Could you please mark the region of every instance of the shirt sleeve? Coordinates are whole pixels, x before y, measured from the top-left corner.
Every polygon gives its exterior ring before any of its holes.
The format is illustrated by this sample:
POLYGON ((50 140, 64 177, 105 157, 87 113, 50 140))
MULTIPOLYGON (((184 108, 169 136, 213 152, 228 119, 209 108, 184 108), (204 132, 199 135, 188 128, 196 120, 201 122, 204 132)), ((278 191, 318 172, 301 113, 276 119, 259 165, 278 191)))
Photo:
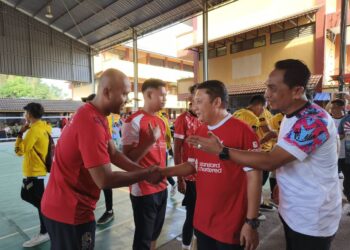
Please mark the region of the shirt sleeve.
POLYGON ((38 137, 33 129, 29 129, 26 134, 25 133, 24 139, 20 138, 17 137, 15 144, 15 152, 18 156, 22 156, 23 155, 33 148, 38 138, 38 137))
POLYGON ((110 135, 107 121, 102 121, 96 117, 95 119, 84 122, 80 129, 78 133, 78 144, 84 164, 85 168, 90 168, 110 163, 110 159, 108 151, 108 143, 111 138, 110 135))
POLYGON ((131 122, 124 122, 121 129, 122 137, 121 141, 122 145, 131 145, 135 143, 138 144, 139 142, 140 126, 133 120, 129 121, 131 122))
POLYGON ((330 135, 327 126, 327 121, 323 119, 319 119, 312 117, 305 117, 297 120, 288 133, 283 136, 281 140, 276 144, 291 154, 299 160, 302 161, 310 154, 312 153, 321 146, 329 139, 330 135))
POLYGON ((181 139, 185 139, 185 134, 186 130, 185 123, 183 117, 184 116, 181 116, 177 118, 174 125, 174 138, 181 139))

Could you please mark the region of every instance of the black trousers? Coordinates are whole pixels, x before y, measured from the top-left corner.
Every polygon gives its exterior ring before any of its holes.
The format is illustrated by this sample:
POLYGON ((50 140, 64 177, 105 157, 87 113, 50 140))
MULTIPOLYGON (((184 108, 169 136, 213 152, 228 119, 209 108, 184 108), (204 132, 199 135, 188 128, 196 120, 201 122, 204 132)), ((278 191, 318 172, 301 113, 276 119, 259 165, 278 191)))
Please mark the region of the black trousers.
POLYGON ((105 197, 105 201, 106 211, 111 211, 113 208, 113 193, 112 189, 103 189, 104 197, 105 197))
POLYGON ((192 181, 186 181, 186 190, 182 204, 182 205, 186 207, 186 218, 183 226, 182 233, 182 241, 183 245, 189 246, 191 243, 193 235, 194 228, 193 227, 193 221, 195 209, 196 197, 196 182, 192 181))
POLYGON ((198 250, 243 250, 244 248, 243 246, 231 244, 223 243, 216 240, 204 234, 197 230, 195 230, 195 234, 197 238, 197 244, 198 250))
POLYGON ((286 223, 280 215, 280 218, 283 224, 285 233, 286 243, 286 250, 330 250, 331 248, 331 243, 334 237, 334 234, 333 236, 325 237, 319 237, 311 236, 299 233, 292 230, 286 223))
POLYGON ((28 177, 24 179, 23 179, 22 183, 21 192, 21 199, 31 204, 38 209, 38 211, 40 222, 40 234, 44 234, 47 233, 46 227, 45 226, 43 222, 43 219, 41 211, 41 202, 45 187, 44 184, 44 179, 39 179, 36 177, 28 177))
POLYGON ((262 171, 263 178, 262 181, 262 186, 264 186, 267 181, 269 178, 268 178, 270 174, 270 172, 268 171, 262 171))
POLYGON ((344 159, 339 159, 338 162, 338 169, 343 172, 344 177, 343 186, 343 192, 349 202, 350 200, 350 164, 347 164, 344 157, 344 159))
POLYGON ((51 250, 94 250, 95 238, 96 222, 94 221, 78 225, 72 225, 59 222, 55 221, 43 216, 45 225, 46 225, 50 237, 51 243, 51 250))
POLYGON ((133 210, 135 226, 135 230, 133 244, 133 250, 150 250, 151 242, 157 240, 161 232, 164 223, 166 210, 167 198, 167 188, 166 190, 154 194, 142 196, 136 196, 130 195, 133 210))
MULTIPOLYGON (((173 177, 169 176, 171 177, 167 177, 167 179, 170 185, 173 186, 175 185, 175 179, 174 181, 173 177)), ((166 166, 168 166, 168 150, 166 153, 166 166)))

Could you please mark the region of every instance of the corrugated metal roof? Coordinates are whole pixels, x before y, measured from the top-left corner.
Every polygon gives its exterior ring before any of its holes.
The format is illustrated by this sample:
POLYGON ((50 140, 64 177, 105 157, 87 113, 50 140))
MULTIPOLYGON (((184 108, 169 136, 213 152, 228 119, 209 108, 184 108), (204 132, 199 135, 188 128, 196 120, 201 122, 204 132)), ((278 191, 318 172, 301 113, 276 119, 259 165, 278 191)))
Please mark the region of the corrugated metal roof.
POLYGON ((75 112, 79 107, 83 105, 83 102, 79 101, 63 100, 49 100, 27 99, 22 99, 4 98, 0 98, 0 112, 24 112, 23 107, 29 103, 34 102, 42 104, 46 113, 52 113, 75 112))
MULTIPOLYGON (((182 20, 201 12, 202 8, 202 0, 121 0, 117 1, 113 0, 66 0, 44 1, 8 0, 0 0, 2 2, 17 9, 59 31, 79 41, 88 45, 97 50, 102 50, 114 45, 124 42, 132 38, 131 28, 135 29, 140 36, 163 27, 182 20), (50 5, 53 17, 51 20, 45 17, 48 5, 50 5)), ((208 5, 212 8, 216 7, 222 4, 233 2, 238 0, 208 0, 208 5)))

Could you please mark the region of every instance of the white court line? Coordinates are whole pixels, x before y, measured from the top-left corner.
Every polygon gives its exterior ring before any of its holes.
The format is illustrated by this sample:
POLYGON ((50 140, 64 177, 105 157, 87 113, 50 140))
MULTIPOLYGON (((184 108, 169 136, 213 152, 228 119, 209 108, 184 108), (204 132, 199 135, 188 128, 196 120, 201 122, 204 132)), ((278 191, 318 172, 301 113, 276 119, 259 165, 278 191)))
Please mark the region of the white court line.
MULTIPOLYGON (((1 240, 8 238, 9 238, 18 234, 20 233, 18 232, 10 234, 0 237, 0 241, 1 240)), ((35 226, 22 230, 25 232, 32 230, 36 228, 38 228, 41 226, 39 225, 35 226)))
MULTIPOLYGON (((130 221, 131 220, 133 219, 131 218, 126 220, 125 220, 120 223, 112 225, 96 232, 96 236, 97 235, 101 233, 117 226, 121 226, 121 225, 130 221)), ((182 212, 187 212, 184 209, 180 208, 176 208, 176 210, 178 210, 182 212)), ((173 208, 172 206, 171 208, 173 208)))

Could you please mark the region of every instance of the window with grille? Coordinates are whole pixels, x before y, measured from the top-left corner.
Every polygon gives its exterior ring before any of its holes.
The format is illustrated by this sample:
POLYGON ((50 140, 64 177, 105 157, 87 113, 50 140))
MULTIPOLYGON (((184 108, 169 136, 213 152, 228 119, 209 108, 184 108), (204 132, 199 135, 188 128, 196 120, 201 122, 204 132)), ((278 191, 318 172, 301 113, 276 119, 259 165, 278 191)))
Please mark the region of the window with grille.
POLYGON ((183 69, 184 71, 193 72, 194 71, 194 67, 191 65, 183 64, 183 69))
POLYGON ((216 56, 216 49, 212 49, 208 51, 208 59, 215 58, 216 56))
POLYGON ((309 24, 289 29, 286 30, 273 33, 271 33, 271 38, 270 40, 271 44, 287 41, 292 40, 296 38, 301 37, 312 35, 315 33, 315 24, 313 23, 309 24))
POLYGON ((180 63, 175 62, 171 61, 168 61, 167 63, 167 67, 173 69, 180 69, 180 63))
POLYGON ((150 65, 158 66, 163 67, 164 65, 164 61, 163 59, 153 58, 151 56, 149 63, 150 61, 150 65))
POLYGON ((300 26, 299 29, 299 35, 300 37, 304 36, 313 35, 315 32, 315 25, 313 24, 307 24, 309 25, 300 26))
POLYGON ((218 48, 216 50, 217 53, 216 53, 218 57, 221 56, 223 56, 227 54, 227 47, 225 46, 218 48))
POLYGON ((284 39, 285 41, 290 40, 291 40, 298 37, 298 28, 291 28, 293 29, 289 29, 284 32, 284 39))
POLYGON ((236 53, 242 51, 260 47, 265 46, 266 46, 266 35, 243 41, 231 44, 231 53, 236 53))
POLYGON ((283 42, 284 40, 284 32, 282 31, 280 32, 272 33, 271 36, 271 44, 277 43, 279 42, 283 42))

